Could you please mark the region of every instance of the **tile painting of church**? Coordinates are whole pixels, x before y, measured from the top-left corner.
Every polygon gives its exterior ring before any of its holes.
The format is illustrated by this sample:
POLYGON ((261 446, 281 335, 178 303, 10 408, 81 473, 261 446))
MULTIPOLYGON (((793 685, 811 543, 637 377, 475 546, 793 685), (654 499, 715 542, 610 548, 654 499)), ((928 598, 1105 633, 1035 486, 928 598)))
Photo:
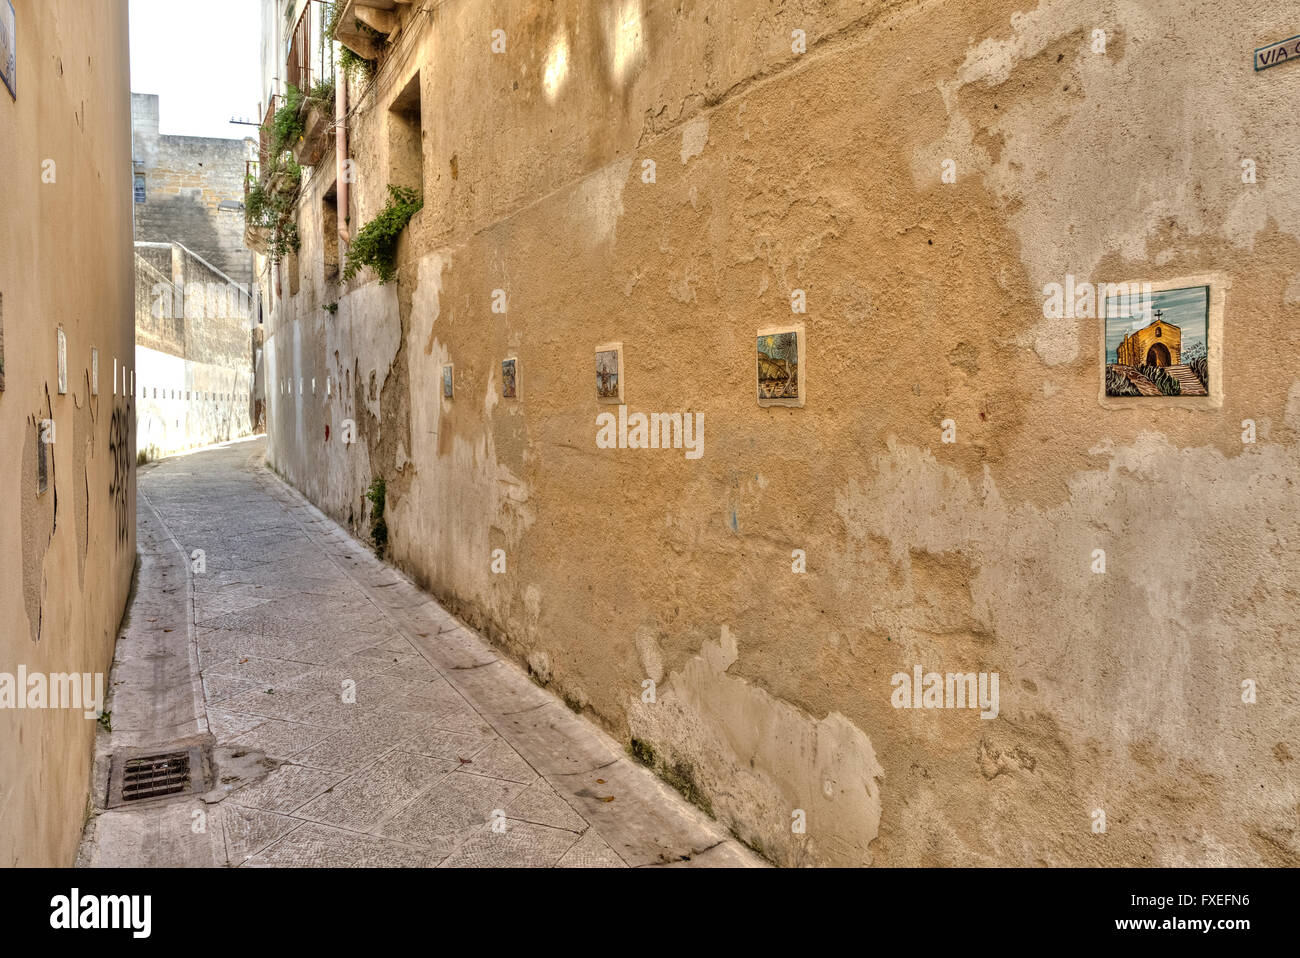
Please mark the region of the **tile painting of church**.
POLYGON ((1105 394, 1111 397, 1149 396, 1209 396, 1208 335, 1209 288, 1205 285, 1157 291, 1150 301, 1137 310, 1115 297, 1107 301, 1105 316, 1106 353, 1105 394))

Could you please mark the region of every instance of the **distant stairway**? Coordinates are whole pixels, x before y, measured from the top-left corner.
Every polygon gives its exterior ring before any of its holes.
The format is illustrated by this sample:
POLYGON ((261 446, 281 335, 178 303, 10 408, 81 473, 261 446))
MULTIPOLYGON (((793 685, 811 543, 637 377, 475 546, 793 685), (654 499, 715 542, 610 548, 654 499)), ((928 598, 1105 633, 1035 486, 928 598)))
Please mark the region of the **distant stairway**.
POLYGON ((1208 395, 1206 388, 1188 365, 1179 364, 1165 367, 1166 372, 1180 383, 1181 396, 1204 396, 1208 395))

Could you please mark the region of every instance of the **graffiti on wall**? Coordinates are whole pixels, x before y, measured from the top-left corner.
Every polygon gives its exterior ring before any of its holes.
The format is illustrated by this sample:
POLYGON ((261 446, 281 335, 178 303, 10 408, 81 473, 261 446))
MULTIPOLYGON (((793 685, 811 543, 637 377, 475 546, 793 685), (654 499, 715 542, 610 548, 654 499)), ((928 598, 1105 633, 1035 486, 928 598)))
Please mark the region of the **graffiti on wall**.
POLYGON ((128 539, 129 498, 128 493, 131 480, 133 438, 129 420, 129 411, 125 405, 115 410, 111 419, 109 451, 113 464, 113 477, 108 490, 113 501, 117 525, 117 542, 119 549, 128 539))

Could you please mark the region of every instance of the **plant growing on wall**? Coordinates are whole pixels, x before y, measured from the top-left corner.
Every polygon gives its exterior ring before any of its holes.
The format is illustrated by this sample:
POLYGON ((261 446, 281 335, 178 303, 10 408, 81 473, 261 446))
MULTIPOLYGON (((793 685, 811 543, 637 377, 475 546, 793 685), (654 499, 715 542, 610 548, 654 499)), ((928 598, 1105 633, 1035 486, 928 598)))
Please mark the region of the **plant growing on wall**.
MULTIPOLYGON (((347 76, 359 75, 367 79, 373 76, 377 66, 375 61, 363 57, 344 45, 340 45, 339 64, 347 76)), ((336 0, 330 7, 326 23, 325 34, 330 41, 336 41, 336 33, 344 4, 341 0, 336 0)), ((374 31, 365 24, 359 23, 360 28, 365 32, 373 33, 377 37, 381 36, 378 32, 374 31)))
POLYGON ((422 208, 423 199, 415 189, 388 185, 389 196, 385 207, 369 222, 360 229, 348 250, 347 263, 342 275, 345 281, 351 281, 365 266, 373 269, 381 285, 390 282, 396 274, 396 253, 398 238, 414 214, 422 208))
POLYGON ((273 117, 271 123, 271 154, 277 156, 286 149, 292 146, 302 137, 305 130, 303 111, 304 97, 302 91, 290 83, 282 104, 273 117))
POLYGON ((335 100, 335 79, 331 76, 313 85, 307 96, 307 103, 317 105, 328 114, 333 112, 335 100))
POLYGON ((246 226, 268 232, 267 255, 277 263, 290 253, 297 253, 300 247, 300 238, 296 218, 296 206, 301 180, 301 168, 289 154, 274 157, 264 179, 249 177, 250 186, 246 199, 245 210, 246 226))
POLYGON ((385 480, 381 477, 376 477, 372 481, 366 495, 372 507, 371 514, 371 538, 377 557, 383 558, 388 539, 386 523, 384 516, 386 501, 386 487, 385 480))

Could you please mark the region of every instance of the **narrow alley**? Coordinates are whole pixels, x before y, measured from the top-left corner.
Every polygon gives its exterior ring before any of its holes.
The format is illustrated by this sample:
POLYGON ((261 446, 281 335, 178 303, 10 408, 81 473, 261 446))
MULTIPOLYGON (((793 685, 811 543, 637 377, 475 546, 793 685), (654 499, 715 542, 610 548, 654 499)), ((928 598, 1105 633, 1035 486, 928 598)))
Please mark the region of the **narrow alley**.
POLYGON ((264 441, 254 439, 162 461, 139 471, 138 541, 141 558, 138 585, 113 666, 105 726, 97 738, 94 813, 87 826, 78 863, 91 866, 490 866, 757 865, 759 860, 552 694, 542 689, 395 570, 383 563, 264 467, 264 441), (208 773, 204 791, 168 802, 105 809, 114 755, 175 751, 197 748, 208 773))

